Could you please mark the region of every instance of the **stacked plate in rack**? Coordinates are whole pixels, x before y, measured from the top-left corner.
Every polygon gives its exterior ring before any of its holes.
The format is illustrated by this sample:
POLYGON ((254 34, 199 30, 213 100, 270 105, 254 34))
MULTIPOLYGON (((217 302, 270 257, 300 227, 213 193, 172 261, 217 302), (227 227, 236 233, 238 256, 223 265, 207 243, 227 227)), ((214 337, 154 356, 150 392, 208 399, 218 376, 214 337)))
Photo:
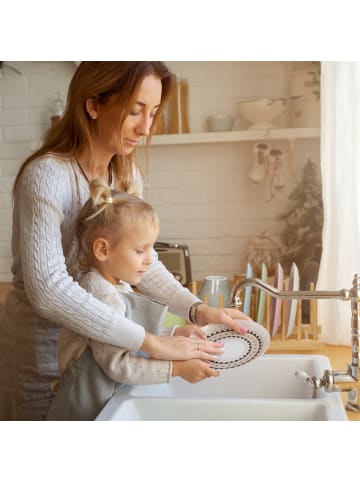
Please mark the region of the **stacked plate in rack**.
MULTIPOLYGON (((282 299, 271 297, 269 327, 271 337, 274 337, 278 332, 281 326, 282 320, 282 313, 284 308, 282 299)), ((294 330, 295 326, 298 301, 294 299, 285 301, 285 312, 286 338, 290 337, 294 330)), ((266 303, 267 295, 265 291, 259 289, 254 317, 257 323, 263 326, 266 326, 266 303)), ((291 291, 298 291, 300 287, 300 277, 297 265, 293 263, 290 271, 289 278, 287 282, 286 290, 291 291)), ((284 290, 285 280, 283 269, 280 263, 276 263, 273 285, 282 292, 284 290)), ((250 316, 251 295, 254 287, 246 287, 244 298, 244 313, 250 316)), ((268 272, 266 265, 262 262, 261 271, 261 280, 266 283, 270 283, 268 272)), ((246 271, 246 278, 253 277, 253 270, 249 262, 246 271)))

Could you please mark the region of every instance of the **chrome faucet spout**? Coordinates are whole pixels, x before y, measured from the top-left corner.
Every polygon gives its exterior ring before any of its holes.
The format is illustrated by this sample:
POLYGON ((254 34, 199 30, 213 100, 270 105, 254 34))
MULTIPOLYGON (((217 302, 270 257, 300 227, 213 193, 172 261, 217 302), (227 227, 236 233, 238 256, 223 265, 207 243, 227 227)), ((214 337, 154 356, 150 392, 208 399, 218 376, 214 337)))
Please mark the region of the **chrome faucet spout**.
POLYGON ((248 286, 258 287, 269 294, 274 298, 291 299, 311 300, 312 299, 331 299, 350 300, 350 291, 345 289, 334 291, 286 291, 282 291, 263 281, 257 278, 247 278, 236 283, 232 289, 230 299, 230 306, 239 308, 240 293, 242 289, 248 286))
POLYGON ((360 378, 359 357, 360 335, 359 323, 360 313, 360 276, 355 273, 351 290, 343 289, 336 291, 319 291, 315 290, 301 291, 282 291, 263 281, 257 278, 247 278, 238 282, 233 286, 230 297, 229 306, 240 309, 242 304, 240 295, 243 288, 250 286, 256 287, 264 291, 274 298, 307 300, 320 299, 337 299, 347 301, 351 301, 351 336, 352 358, 351 362, 345 372, 337 370, 330 372, 326 370, 320 384, 327 391, 346 391, 350 393, 347 405, 347 409, 360 411, 360 378))

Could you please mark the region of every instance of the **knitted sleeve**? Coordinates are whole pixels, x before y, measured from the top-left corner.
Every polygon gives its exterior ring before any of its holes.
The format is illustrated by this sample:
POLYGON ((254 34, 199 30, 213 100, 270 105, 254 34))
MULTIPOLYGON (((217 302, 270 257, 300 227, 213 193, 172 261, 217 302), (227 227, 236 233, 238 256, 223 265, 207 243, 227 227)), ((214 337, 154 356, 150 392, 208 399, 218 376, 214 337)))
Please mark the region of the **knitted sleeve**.
POLYGON ((139 384, 150 384, 167 383, 171 381, 172 365, 172 361, 162 361, 135 355, 124 349, 107 344, 96 342, 91 339, 90 344, 94 358, 99 365, 110 378, 115 381, 132 385, 139 384))
POLYGON ((70 194, 69 180, 65 171, 59 163, 46 159, 41 162, 35 163, 24 171, 17 192, 18 211, 20 216, 19 231, 19 247, 22 272, 26 292, 30 302, 41 316, 66 327, 84 336, 131 350, 138 350, 144 341, 144 328, 128 319, 100 301, 80 287, 68 273, 63 252, 61 227, 70 194))
POLYGON ((154 253, 155 259, 153 263, 146 272, 137 287, 143 294, 147 295, 156 300, 169 306, 169 311, 185 319, 188 319, 190 307, 195 302, 200 300, 186 288, 181 285, 175 278, 165 267, 162 262, 158 261, 156 253, 154 253))

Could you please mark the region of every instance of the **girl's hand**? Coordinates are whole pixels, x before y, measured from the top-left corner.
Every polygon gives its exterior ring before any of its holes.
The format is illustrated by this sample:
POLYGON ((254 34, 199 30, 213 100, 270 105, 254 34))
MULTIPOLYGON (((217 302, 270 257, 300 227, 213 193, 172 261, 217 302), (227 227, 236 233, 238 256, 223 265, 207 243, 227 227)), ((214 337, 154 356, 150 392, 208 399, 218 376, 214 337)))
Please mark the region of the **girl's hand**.
POLYGON ((202 304, 197 307, 196 314, 196 320, 200 327, 208 324, 217 323, 225 324, 236 332, 242 334, 248 331, 248 327, 242 327, 241 324, 237 320, 252 320, 242 312, 235 308, 217 308, 209 306, 202 304))
POLYGON ((177 326, 174 330, 173 335, 176 336, 183 336, 188 337, 192 335, 194 335, 202 339, 207 339, 207 338, 203 330, 198 326, 191 324, 187 324, 189 325, 181 326, 177 326))
POLYGON ((172 361, 172 376, 179 376, 191 383, 196 383, 206 378, 211 377, 217 377, 221 374, 214 369, 210 367, 208 363, 197 359, 181 361, 172 361))
POLYGON ((180 360, 199 359, 211 361, 216 360, 216 355, 224 353, 224 342, 213 342, 206 339, 200 339, 199 337, 171 336, 157 336, 151 333, 145 332, 145 339, 139 350, 146 352, 153 358, 163 360, 180 360))

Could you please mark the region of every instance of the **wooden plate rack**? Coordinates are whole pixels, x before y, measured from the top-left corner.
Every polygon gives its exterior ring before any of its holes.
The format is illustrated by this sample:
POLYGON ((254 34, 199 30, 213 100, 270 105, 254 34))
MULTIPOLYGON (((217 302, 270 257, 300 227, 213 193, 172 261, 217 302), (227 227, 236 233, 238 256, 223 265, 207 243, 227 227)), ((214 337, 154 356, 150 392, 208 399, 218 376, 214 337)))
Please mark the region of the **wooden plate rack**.
MULTIPOLYGON (((326 349, 327 345, 319 341, 318 337, 321 328, 318 324, 317 309, 317 300, 306 301, 309 303, 309 316, 307 322, 303 322, 302 309, 304 301, 300 300, 297 305, 297 309, 294 330, 290 336, 286 337, 286 304, 285 299, 282 304, 281 313, 281 325, 278 331, 271 340, 269 350, 281 350, 288 351, 297 350, 301 351, 322 350, 326 349)), ((256 310, 258 302, 259 292, 259 288, 252 288, 250 317, 254 320, 256 319, 256 310)), ((270 334, 270 323, 271 301, 272 297, 268 294, 266 294, 265 314, 264 325, 270 334)), ((197 296, 201 288, 202 282, 196 281, 192 281, 188 286, 191 292, 197 296)), ((222 294, 219 298, 219 307, 223 307, 225 302, 222 294)), ((310 283, 308 290, 314 290, 314 283, 310 283)), ((204 302, 207 303, 206 295, 204 302)))

